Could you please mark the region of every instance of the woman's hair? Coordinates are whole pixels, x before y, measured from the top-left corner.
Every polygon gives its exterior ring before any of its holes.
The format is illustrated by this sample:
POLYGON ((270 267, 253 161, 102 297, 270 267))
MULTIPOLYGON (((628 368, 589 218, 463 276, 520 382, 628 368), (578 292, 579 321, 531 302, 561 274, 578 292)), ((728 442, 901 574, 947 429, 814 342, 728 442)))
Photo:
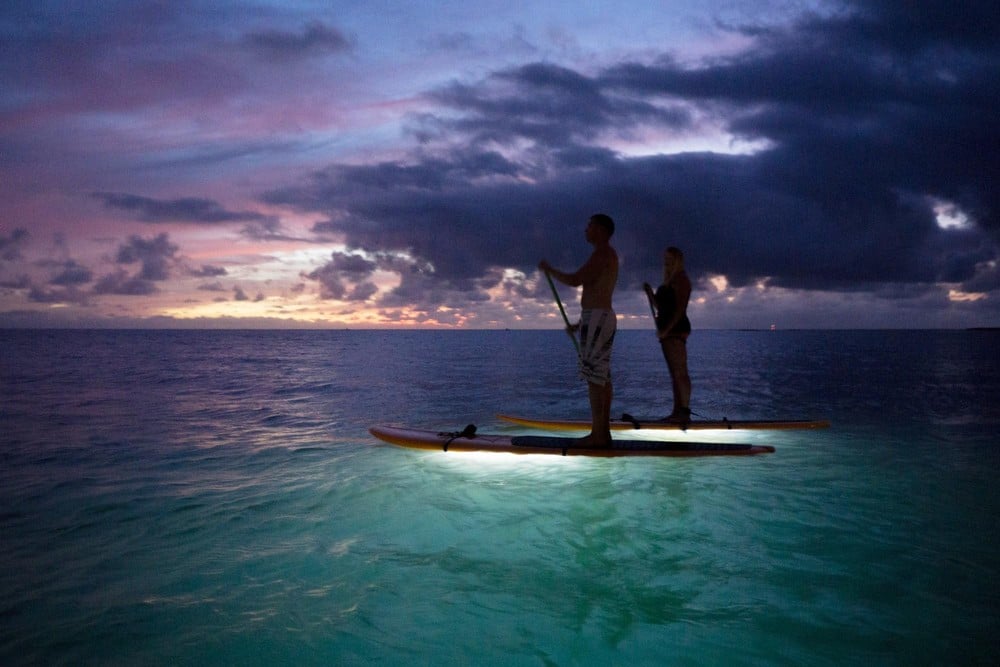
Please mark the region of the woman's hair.
POLYGON ((669 271, 665 262, 664 265, 664 284, 668 283, 674 274, 679 270, 684 268, 684 256, 682 251, 678 248, 674 246, 671 246, 666 249, 666 255, 668 255, 674 259, 673 267, 673 271, 669 271))

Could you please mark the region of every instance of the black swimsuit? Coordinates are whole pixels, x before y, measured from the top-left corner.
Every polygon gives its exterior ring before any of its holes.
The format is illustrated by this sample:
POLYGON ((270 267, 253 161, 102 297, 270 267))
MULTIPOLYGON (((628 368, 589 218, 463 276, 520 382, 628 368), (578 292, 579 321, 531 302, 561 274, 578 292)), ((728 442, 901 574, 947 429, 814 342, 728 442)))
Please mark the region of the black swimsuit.
MULTIPOLYGON (((675 292, 668 285, 660 285, 655 294, 654 298, 657 308, 658 315, 655 320, 658 329, 663 329, 667 323, 671 320, 677 308, 675 292)), ((675 325, 668 333, 670 335, 677 335, 686 334, 691 332, 691 323, 685 313, 675 325)))

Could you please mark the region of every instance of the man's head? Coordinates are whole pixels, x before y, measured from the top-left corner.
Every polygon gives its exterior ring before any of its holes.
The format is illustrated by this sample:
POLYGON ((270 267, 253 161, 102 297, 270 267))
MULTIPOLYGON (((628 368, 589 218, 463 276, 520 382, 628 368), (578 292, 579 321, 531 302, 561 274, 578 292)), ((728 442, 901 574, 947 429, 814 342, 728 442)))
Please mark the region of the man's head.
POLYGON ((598 213, 591 216, 589 220, 589 223, 602 227, 606 231, 609 238, 612 236, 615 230, 615 223, 611 217, 602 213, 598 213))

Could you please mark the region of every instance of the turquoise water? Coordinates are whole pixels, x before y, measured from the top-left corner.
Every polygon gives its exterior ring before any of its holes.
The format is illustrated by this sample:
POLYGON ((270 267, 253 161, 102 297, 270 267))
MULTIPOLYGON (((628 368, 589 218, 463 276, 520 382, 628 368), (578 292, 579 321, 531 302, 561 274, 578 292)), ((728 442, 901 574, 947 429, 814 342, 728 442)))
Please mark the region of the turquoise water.
MULTIPOLYGON (((994 664, 1000 656, 1000 542, 997 473, 1000 462, 1000 335, 992 332, 696 332, 689 345, 697 411, 708 417, 826 418, 834 427, 816 432, 678 434, 688 439, 725 438, 774 444, 777 453, 758 457, 649 460, 458 454, 404 450, 377 443, 366 432, 374 422, 453 430, 475 422, 481 431, 526 432, 495 421, 495 412, 585 418, 586 395, 573 370, 572 347, 561 332, 137 332, 0 331, 0 664, 836 665, 994 664)), ((615 345, 616 412, 659 415, 670 411, 665 368, 649 332, 623 331, 615 345)))

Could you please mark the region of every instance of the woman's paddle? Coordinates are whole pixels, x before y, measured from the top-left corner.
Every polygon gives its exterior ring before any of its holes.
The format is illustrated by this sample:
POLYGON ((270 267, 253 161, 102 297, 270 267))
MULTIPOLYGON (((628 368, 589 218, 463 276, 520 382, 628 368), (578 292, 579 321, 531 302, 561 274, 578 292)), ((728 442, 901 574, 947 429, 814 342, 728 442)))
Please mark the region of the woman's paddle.
POLYGON ((646 294, 651 312, 655 323, 655 321, 657 316, 655 306, 655 300, 652 294, 652 289, 648 283, 644 283, 644 293, 646 294))
POLYGON ((553 294, 565 324, 567 334, 571 337, 579 357, 580 353, 579 343, 576 337, 572 332, 572 328, 569 321, 556 288, 552 279, 548 272, 544 272, 553 294))

